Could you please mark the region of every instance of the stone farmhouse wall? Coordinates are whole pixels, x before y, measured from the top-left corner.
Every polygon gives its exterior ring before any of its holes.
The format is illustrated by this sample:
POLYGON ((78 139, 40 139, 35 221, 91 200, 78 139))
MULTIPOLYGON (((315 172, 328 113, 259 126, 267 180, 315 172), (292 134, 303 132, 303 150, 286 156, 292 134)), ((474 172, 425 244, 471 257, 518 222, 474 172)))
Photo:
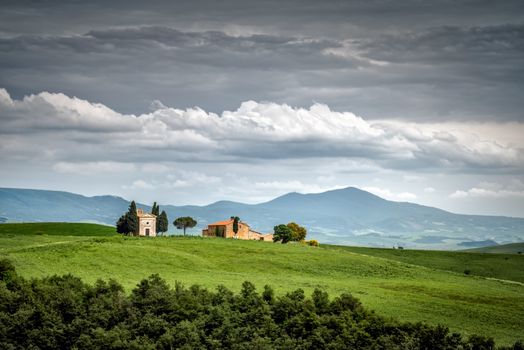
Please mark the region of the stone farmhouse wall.
POLYGON ((139 228, 138 235, 141 236, 146 236, 155 237, 156 235, 156 216, 152 214, 146 213, 145 213, 140 209, 137 210, 137 214, 139 221, 139 228))
MULTIPOLYGON (((206 237, 215 237, 232 238, 236 238, 233 230, 233 219, 228 221, 218 222, 213 224, 209 224, 207 228, 202 231, 202 235, 206 237)), ((248 240, 253 240, 272 241, 273 234, 263 234, 259 232, 252 230, 249 225, 243 222, 239 222, 238 232, 236 237, 237 239, 248 240)))

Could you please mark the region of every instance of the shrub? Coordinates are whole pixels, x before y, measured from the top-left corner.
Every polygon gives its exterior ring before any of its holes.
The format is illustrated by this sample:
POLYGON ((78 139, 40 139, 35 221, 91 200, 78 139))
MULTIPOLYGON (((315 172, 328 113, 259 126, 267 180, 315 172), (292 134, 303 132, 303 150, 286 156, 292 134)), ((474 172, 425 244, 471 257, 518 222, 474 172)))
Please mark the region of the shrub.
POLYGON ((10 280, 14 277, 16 276, 15 268, 13 264, 7 259, 0 259, 0 281, 6 281, 10 280))
POLYGON ((309 240, 308 242, 307 240, 307 244, 310 246, 314 246, 315 247, 319 246, 319 242, 316 240, 309 240))
MULTIPOLYGON (((320 349, 471 349, 494 349, 494 340, 487 336, 472 335, 467 339, 443 326, 433 326, 421 323, 402 323, 381 317, 366 310, 357 298, 347 293, 331 299, 326 292, 316 289, 309 299, 301 288, 278 297, 268 285, 260 294, 251 282, 244 282, 240 293, 236 294, 220 285, 214 293, 197 285, 186 288, 178 283, 172 288, 157 274, 141 281, 129 296, 125 295, 122 287, 115 281, 99 281, 93 286, 85 284, 78 278, 70 275, 56 276, 28 281, 15 275, 16 271, 8 260, 0 260, 0 268, 3 278, 0 282, 0 348, 9 349, 42 348, 75 349, 168 349, 172 348, 191 349, 320 349), (5 277, 14 277, 11 283, 5 283, 5 277)), ((517 342, 512 349, 522 350, 522 342, 517 342)))
POLYGON ((281 224, 280 225, 274 226, 274 230, 273 241, 275 242, 279 242, 279 241, 284 244, 289 242, 292 238, 292 232, 291 230, 288 226, 281 224))

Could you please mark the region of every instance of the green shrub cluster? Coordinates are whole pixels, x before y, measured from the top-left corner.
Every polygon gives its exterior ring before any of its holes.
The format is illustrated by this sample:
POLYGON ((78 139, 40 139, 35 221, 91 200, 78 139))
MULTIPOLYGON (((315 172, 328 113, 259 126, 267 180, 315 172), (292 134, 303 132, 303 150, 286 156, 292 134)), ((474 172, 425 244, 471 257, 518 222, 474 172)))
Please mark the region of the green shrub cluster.
MULTIPOLYGON (((473 336, 466 339, 442 326, 430 326, 423 324, 400 323, 382 318, 366 310, 357 299, 348 294, 330 299, 326 293, 316 289, 309 299, 300 289, 277 298, 268 285, 258 294, 253 284, 244 281, 240 294, 235 294, 221 285, 213 292, 196 285, 186 288, 177 283, 172 289, 157 274, 141 281, 130 295, 126 295, 121 285, 114 281, 99 281, 91 287, 72 275, 56 276, 28 281, 18 276, 10 262, 3 259, 0 263, 0 348, 5 349, 176 349, 434 349, 494 349, 493 339, 481 336, 473 336)), ((517 343, 513 348, 518 349, 521 345, 517 343)))

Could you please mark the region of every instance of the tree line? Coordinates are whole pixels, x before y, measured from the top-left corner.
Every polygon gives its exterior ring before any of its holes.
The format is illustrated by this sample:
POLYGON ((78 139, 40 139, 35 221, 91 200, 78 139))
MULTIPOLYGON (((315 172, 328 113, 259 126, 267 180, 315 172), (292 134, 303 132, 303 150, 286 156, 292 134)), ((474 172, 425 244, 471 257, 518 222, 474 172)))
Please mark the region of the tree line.
MULTIPOLYGON (((0 348, 5 349, 263 349, 380 349, 495 350, 495 342, 491 337, 484 335, 462 336, 441 325, 434 326, 421 323, 406 323, 384 318, 366 309, 358 299, 347 292, 331 299, 325 291, 317 289, 308 298, 301 288, 277 297, 272 288, 266 285, 260 293, 251 282, 243 282, 240 293, 235 293, 223 286, 218 286, 214 292, 198 285, 186 287, 177 282, 173 289, 156 274, 144 279, 128 295, 116 280, 98 281, 92 286, 72 275, 56 276, 27 280, 19 276, 10 262, 4 259, 0 262, 0 348)), ((512 346, 497 349, 523 350, 523 344, 518 341, 512 346)))
MULTIPOLYGON (((294 222, 286 224, 281 224, 274 227, 273 242, 287 243, 292 241, 301 242, 305 240, 307 233, 306 228, 294 222)), ((129 235, 134 235, 138 234, 139 226, 139 219, 137 213, 137 207, 135 201, 132 201, 127 212, 122 215, 118 220, 116 224, 116 229, 118 233, 129 235)), ((160 208, 155 201, 150 212, 156 216, 156 232, 158 236, 168 231, 168 219, 167 214, 164 210, 159 214, 160 208)), ((183 230, 183 234, 186 235, 186 229, 196 227, 197 221, 191 217, 186 217, 180 217, 173 221, 173 225, 178 229, 183 230)), ((236 239, 239 228, 240 218, 237 216, 230 216, 233 221, 232 227, 236 239)), ((312 245, 319 245, 315 240, 308 242, 312 245)), ((219 236, 218 231, 215 235, 219 236)))
MULTIPOLYGON (((116 229, 117 233, 128 235, 137 235, 139 230, 139 220, 137 212, 137 207, 135 201, 132 201, 127 212, 122 215, 116 222, 116 229)), ((169 222, 167 214, 163 209, 160 214, 160 206, 155 202, 154 202, 150 213, 156 216, 156 235, 162 235, 169 230, 169 222)), ((190 217, 180 217, 173 221, 173 225, 178 229, 183 229, 184 236, 186 233, 186 228, 191 228, 197 225, 197 221, 190 217)))

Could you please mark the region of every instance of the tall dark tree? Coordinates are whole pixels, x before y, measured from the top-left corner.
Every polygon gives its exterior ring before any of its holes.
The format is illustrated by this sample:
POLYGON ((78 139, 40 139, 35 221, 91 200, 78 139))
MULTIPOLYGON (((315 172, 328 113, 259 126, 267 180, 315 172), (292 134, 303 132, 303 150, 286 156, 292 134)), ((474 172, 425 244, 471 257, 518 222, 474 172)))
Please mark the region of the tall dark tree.
POLYGON ((233 221, 233 229, 234 235, 236 238, 239 228, 239 224, 240 218, 237 216, 231 216, 231 218, 233 221))
POLYGON ((127 226, 128 232, 128 234, 133 235, 138 233, 139 226, 139 222, 137 213, 137 209, 135 201, 132 201, 129 207, 129 209, 125 216, 125 221, 127 226))
POLYGON ((191 228, 196 226, 197 222, 196 220, 195 220, 191 217, 179 217, 173 222, 174 226, 178 229, 183 229, 184 235, 186 234, 186 228, 191 228))
POLYGON ((159 207, 156 202, 154 202, 151 210, 151 214, 155 215, 159 215, 159 207))
POLYGON ((163 209, 162 211, 158 218, 157 231, 162 233, 162 234, 166 232, 168 229, 168 223, 169 223, 167 215, 165 211, 163 209))
POLYGON ((129 231, 127 225, 127 217, 126 219, 127 214, 128 213, 126 213, 119 218, 116 224, 116 229, 117 233, 123 234, 127 234, 129 231))
POLYGON ((159 219, 160 221, 159 211, 159 207, 156 202, 154 202, 151 210, 151 214, 155 215, 156 217, 156 233, 163 232, 159 229, 160 224, 159 219))
POLYGON ((132 235, 138 232, 138 218, 137 214, 136 203, 132 201, 127 212, 119 218, 116 224, 116 231, 121 234, 132 235))
POLYGON ((280 241, 283 243, 288 243, 292 238, 292 231, 287 225, 281 224, 274 227, 274 232, 273 241, 276 242, 280 241))

